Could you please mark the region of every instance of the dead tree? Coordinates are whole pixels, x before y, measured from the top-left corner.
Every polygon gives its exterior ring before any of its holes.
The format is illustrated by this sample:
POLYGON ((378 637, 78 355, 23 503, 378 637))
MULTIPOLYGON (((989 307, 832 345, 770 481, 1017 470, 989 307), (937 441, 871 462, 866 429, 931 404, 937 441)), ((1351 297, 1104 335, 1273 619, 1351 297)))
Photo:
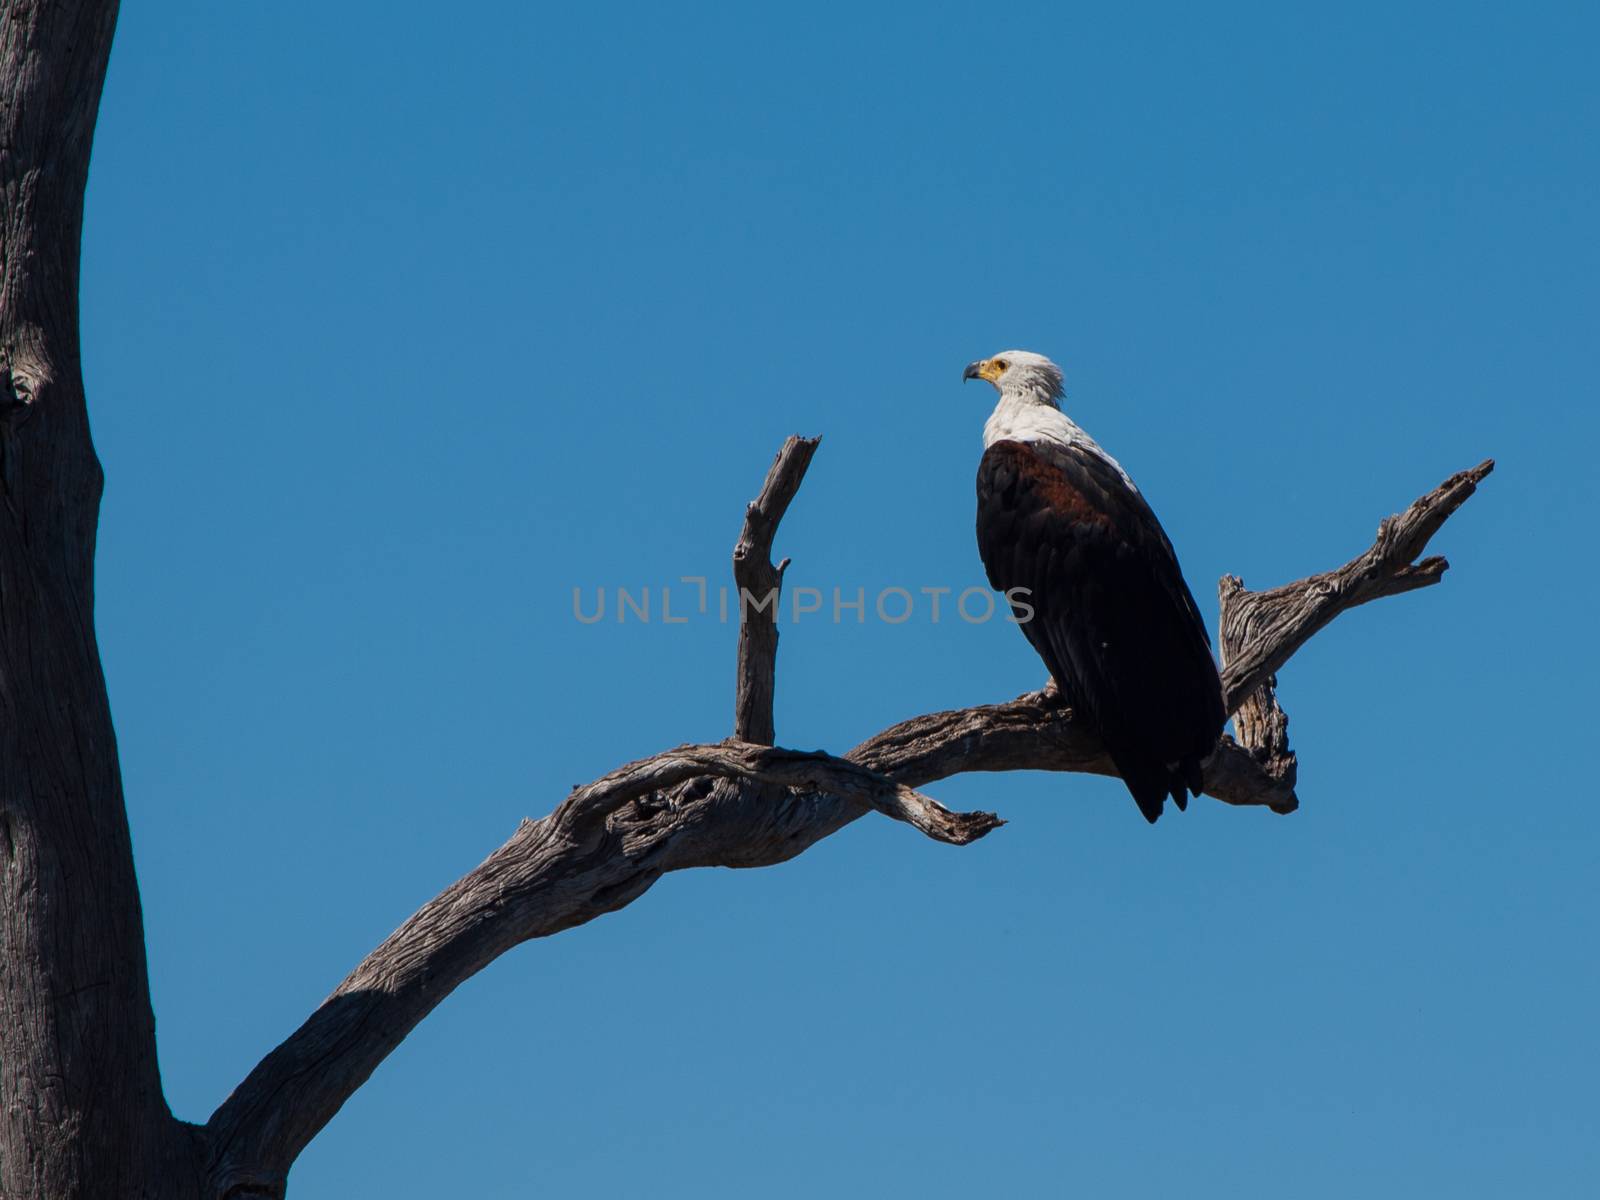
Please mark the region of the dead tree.
MULTIPOLYGON (((1002 824, 992 813, 952 813, 916 788, 961 772, 1027 769, 1113 773, 1094 735, 1041 695, 916 717, 876 734, 842 756, 777 748, 772 716, 777 640, 775 609, 740 626, 732 737, 678 748, 626 765, 573 792, 415 914, 364 959, 297 1031, 262 1060, 202 1126, 172 1117, 160 1087, 139 905, 112 726, 93 628, 93 561, 102 477, 89 434, 79 360, 77 287, 81 218, 91 139, 117 8, 116 0, 4 0, 0 5, 0 465, 0 1069, 0 1194, 12 1200, 282 1197, 294 1159, 400 1040, 461 982, 519 943, 568 929, 633 902, 667 871, 706 866, 757 867, 785 861, 874 809, 949 844, 966 844, 1002 824)), ((1373 547, 1341 568, 1258 594, 1230 576, 1221 584, 1223 673, 1238 740, 1225 740, 1206 767, 1206 792, 1225 803, 1294 811, 1295 762, 1273 689, 1275 674, 1310 636, 1349 607, 1440 582, 1445 560, 1417 556, 1492 468, 1489 462, 1456 475, 1381 525, 1373 547)), ((733 563, 735 582, 759 595, 782 584, 770 547, 818 442, 790 438, 745 516, 733 563)))

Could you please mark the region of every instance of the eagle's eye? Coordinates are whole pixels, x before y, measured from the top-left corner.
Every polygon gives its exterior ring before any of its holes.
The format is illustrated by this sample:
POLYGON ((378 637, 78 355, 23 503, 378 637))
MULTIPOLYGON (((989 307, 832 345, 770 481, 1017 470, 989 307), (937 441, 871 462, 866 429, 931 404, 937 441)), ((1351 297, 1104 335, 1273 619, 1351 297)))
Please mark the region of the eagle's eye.
POLYGON ((1009 364, 1003 359, 996 359, 993 364, 996 371, 1002 373, 1008 369, 1009 364))

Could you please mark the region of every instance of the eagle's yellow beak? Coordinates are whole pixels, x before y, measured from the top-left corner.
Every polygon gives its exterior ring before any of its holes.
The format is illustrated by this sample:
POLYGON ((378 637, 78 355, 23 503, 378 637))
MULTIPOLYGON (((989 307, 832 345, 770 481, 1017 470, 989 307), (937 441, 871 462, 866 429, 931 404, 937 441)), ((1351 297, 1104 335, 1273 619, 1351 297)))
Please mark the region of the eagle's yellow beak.
POLYGON ((997 359, 973 361, 966 366, 963 376, 963 381, 971 379, 981 379, 996 385, 1005 368, 997 359))

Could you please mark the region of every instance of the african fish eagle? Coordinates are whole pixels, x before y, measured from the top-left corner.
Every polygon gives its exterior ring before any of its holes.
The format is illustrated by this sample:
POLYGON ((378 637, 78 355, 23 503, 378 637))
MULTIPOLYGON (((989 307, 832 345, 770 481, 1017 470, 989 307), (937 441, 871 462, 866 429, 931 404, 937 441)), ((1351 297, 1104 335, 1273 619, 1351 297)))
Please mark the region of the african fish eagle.
POLYGON ((1156 822, 1169 794, 1181 811, 1202 786, 1202 764, 1218 743, 1225 718, 1222 689, 1206 630, 1166 534, 1127 472, 1060 409, 1062 372, 1050 359, 1026 351, 1009 351, 967 365, 963 379, 983 379, 997 388, 999 400, 984 428, 984 451, 977 477, 977 539, 990 584, 1010 597, 1020 625, 1075 714, 1094 728, 1146 820, 1156 822))

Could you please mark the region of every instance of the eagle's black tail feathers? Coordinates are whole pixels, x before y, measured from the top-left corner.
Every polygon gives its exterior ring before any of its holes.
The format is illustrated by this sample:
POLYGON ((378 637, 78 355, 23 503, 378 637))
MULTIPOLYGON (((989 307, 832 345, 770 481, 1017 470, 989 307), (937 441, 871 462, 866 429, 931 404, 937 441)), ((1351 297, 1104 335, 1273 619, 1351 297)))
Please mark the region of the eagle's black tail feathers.
POLYGON ((1135 761, 1130 762, 1114 754, 1113 759, 1124 782, 1146 820, 1154 825, 1162 813, 1166 798, 1173 790, 1173 782, 1164 765, 1135 761))
POLYGON ((1146 820, 1153 824, 1162 814, 1166 799, 1170 796, 1179 811, 1186 811, 1189 795, 1199 796, 1203 782, 1200 759, 1189 759, 1170 769, 1163 764, 1141 763, 1137 765, 1118 760, 1119 756, 1113 755, 1120 774, 1146 820))
POLYGON ((1202 760, 1196 757, 1183 760, 1171 774, 1171 795, 1180 811, 1186 811, 1189 794, 1198 797, 1203 789, 1203 775, 1202 760))

